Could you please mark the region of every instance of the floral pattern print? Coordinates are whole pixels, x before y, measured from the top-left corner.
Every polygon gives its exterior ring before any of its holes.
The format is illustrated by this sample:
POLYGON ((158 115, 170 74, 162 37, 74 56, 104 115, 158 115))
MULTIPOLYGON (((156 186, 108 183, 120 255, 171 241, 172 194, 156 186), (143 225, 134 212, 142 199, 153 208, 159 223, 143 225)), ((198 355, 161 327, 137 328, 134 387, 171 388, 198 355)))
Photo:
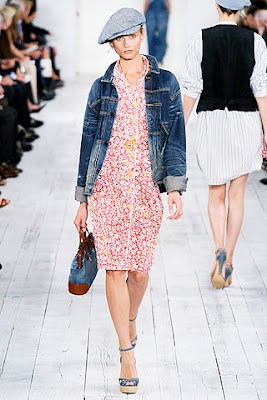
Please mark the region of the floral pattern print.
POLYGON ((149 69, 149 63, 143 56, 144 68, 138 80, 135 90, 131 88, 118 60, 115 66, 114 73, 114 81, 119 97, 118 105, 112 133, 105 159, 94 188, 92 196, 88 196, 89 208, 92 220, 99 268, 107 270, 126 270, 144 272, 148 272, 152 266, 157 240, 157 236, 161 225, 163 213, 163 206, 159 190, 153 183, 148 147, 148 135, 146 117, 146 104, 144 87, 145 77, 149 69))

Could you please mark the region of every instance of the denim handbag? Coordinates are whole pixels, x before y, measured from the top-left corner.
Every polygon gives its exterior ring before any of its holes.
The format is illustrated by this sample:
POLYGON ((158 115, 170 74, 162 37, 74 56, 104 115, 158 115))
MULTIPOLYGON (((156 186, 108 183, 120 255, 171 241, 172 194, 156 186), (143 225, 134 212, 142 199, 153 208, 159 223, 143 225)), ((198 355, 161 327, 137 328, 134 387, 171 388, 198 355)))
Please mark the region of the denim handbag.
POLYGON ((86 231, 80 230, 80 242, 78 251, 73 260, 70 271, 69 280, 69 293, 76 295, 83 295, 87 293, 93 282, 96 276, 98 271, 96 254, 95 245, 94 241, 93 234, 86 231))

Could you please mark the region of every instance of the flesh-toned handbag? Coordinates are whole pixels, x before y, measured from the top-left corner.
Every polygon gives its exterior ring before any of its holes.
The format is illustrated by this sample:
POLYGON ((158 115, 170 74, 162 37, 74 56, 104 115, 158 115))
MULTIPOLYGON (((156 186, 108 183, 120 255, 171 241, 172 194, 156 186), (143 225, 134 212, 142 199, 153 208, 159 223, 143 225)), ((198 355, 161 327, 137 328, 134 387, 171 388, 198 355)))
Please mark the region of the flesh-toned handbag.
POLYGON ((83 295, 87 293, 91 286, 98 272, 97 261, 94 239, 93 234, 86 231, 80 230, 80 241, 79 248, 77 252, 71 265, 70 273, 69 278, 69 293, 76 295, 83 295))

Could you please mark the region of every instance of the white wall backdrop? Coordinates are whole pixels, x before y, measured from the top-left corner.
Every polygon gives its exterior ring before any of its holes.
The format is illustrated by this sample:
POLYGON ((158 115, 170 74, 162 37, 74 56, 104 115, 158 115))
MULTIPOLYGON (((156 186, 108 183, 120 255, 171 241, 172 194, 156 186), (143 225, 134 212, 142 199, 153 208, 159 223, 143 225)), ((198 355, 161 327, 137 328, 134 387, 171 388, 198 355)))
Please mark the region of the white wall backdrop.
MULTIPOLYGON (((109 49, 109 45, 98 45, 97 40, 103 26, 111 14, 122 7, 134 7, 143 12, 144 0, 42 0, 38 0, 38 16, 34 23, 52 31, 54 35, 51 39, 51 44, 55 44, 59 52, 58 63, 62 70, 64 79, 74 77, 76 73, 83 75, 91 75, 98 76, 106 70, 108 64, 117 58, 116 54, 109 49)), ((216 11, 214 5, 214 0, 172 0, 172 11, 169 24, 168 39, 168 48, 164 63, 165 67, 169 69, 179 76, 182 70, 188 40, 202 28, 214 24, 217 19, 216 11)), ((147 53, 147 43, 143 43, 142 53, 147 53)), ((4 4, 4 0, 0 0, 0 4, 4 4)))

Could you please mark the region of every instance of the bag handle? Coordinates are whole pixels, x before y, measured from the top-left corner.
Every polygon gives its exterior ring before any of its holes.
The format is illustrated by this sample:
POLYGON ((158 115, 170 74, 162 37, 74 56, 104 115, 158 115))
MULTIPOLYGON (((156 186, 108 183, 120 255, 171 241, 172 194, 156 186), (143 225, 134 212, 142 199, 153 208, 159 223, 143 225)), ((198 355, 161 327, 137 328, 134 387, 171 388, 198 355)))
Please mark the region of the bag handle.
POLYGON ((82 267, 82 256, 84 252, 87 259, 88 260, 89 258, 86 248, 88 244, 89 253, 91 254, 91 245, 94 249, 95 247, 93 236, 92 232, 91 234, 87 229, 84 232, 81 228, 79 233, 80 241, 79 245, 78 262, 78 268, 81 269, 82 267), (86 232, 88 233, 88 236, 86 236, 86 232))

